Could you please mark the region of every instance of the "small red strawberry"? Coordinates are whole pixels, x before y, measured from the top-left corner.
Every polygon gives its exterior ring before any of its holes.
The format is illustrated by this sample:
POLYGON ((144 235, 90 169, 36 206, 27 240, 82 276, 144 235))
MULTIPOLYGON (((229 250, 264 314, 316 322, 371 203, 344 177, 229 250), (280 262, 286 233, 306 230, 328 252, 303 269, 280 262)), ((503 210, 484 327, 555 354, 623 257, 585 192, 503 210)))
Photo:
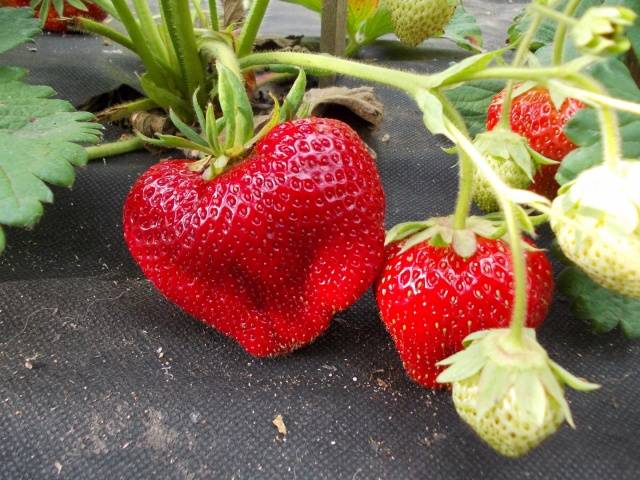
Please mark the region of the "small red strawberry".
MULTIPOLYGON (((576 147, 565 135, 563 131, 566 124, 577 111, 586 106, 578 100, 571 98, 566 98, 558 110, 555 105, 547 89, 540 87, 530 89, 513 99, 510 117, 511 130, 527 138, 532 149, 551 160, 560 161, 576 147)), ((554 178, 560 165, 547 165, 539 168, 535 174, 530 189, 535 192, 550 198, 555 198, 559 186, 554 178)), ((486 122, 487 130, 493 130, 499 122, 505 92, 503 91, 494 97, 489 107, 486 122)))
MULTIPOLYGON (((106 19, 107 13, 97 5, 88 1, 82 0, 87 10, 83 10, 75 7, 65 1, 62 14, 56 11, 55 3, 48 0, 40 0, 34 6, 35 12, 35 16, 39 18, 41 10, 46 3, 47 17, 43 26, 44 30, 52 32, 63 33, 67 31, 69 23, 61 18, 71 18, 80 16, 89 18, 100 22, 106 19)), ((28 7, 32 5, 32 0, 0 0, 0 6, 13 7, 28 7)))
POLYGON ((365 145, 351 128, 337 120, 311 118, 287 122, 276 127, 257 143, 250 154, 212 180, 191 169, 196 162, 185 160, 165 161, 153 166, 138 179, 127 198, 124 210, 124 236, 131 253, 144 273, 165 296, 191 314, 236 340, 251 354, 261 356, 284 354, 308 344, 327 328, 333 315, 354 303, 367 289, 376 277, 384 256, 384 195, 375 163, 365 145))
MULTIPOLYGON (((376 295, 381 317, 392 337, 408 375, 419 384, 431 388, 441 387, 435 380, 442 369, 435 364, 462 349, 462 341, 468 334, 482 329, 506 327, 511 319, 513 294, 512 262, 508 243, 501 239, 493 239, 476 236, 474 253, 465 258, 457 253, 456 237, 461 232, 451 231, 449 218, 433 219, 424 232, 432 238, 416 242, 411 239, 391 244, 387 250, 387 259, 376 285, 376 295), (439 228, 443 225, 449 230, 449 234, 429 233, 430 229, 439 228)), ((553 279, 550 262, 542 251, 528 249, 526 253, 528 290, 527 326, 534 328, 540 325, 546 316, 552 295, 553 279)), ((478 222, 477 217, 471 217, 467 222, 478 222)))

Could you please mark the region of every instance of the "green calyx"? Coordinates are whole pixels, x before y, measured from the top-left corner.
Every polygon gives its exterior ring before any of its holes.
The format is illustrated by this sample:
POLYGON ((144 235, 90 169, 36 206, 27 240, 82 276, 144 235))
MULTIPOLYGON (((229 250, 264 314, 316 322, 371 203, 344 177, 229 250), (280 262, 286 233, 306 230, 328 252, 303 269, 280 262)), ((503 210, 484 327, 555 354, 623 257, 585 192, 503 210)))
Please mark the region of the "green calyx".
MULTIPOLYGON (((474 141, 474 146, 484 157, 503 182, 511 188, 520 189, 526 189, 532 182, 535 171, 542 165, 547 165, 557 163, 544 157, 531 149, 527 139, 507 129, 498 128, 494 130, 477 135, 474 141)), ((483 210, 489 212, 497 211, 499 207, 498 202, 491 187, 485 177, 476 171, 474 177, 473 197, 477 205, 483 210)))
POLYGON ((445 247, 451 246, 457 254, 464 258, 473 257, 477 248, 477 235, 486 238, 499 238, 505 236, 506 230, 503 221, 491 219, 485 217, 471 216, 466 219, 465 229, 454 229, 454 220, 452 216, 445 217, 435 217, 427 220, 402 223, 395 226, 386 233, 385 245, 403 241, 401 251, 405 251, 418 244, 426 241, 435 246, 445 247))
POLYGON ((201 172, 206 180, 210 180, 224 172, 226 168, 246 155, 254 145, 278 124, 290 120, 295 117, 301 105, 306 85, 306 77, 303 69, 299 70, 298 76, 282 105, 273 96, 274 108, 267 122, 256 130, 251 104, 240 74, 233 71, 222 63, 217 63, 218 85, 217 100, 223 115, 216 119, 214 104, 209 102, 204 112, 200 106, 197 89, 193 95, 192 102, 199 130, 198 132, 182 121, 174 111, 170 109, 170 118, 182 136, 158 134, 156 140, 146 137, 138 132, 135 133, 146 142, 155 145, 171 148, 179 148, 197 152, 202 157, 190 165, 191 170, 201 172))
POLYGON ((599 385, 588 382, 573 375, 550 359, 536 338, 535 330, 527 328, 523 330, 522 342, 514 342, 509 329, 496 329, 479 331, 471 334, 463 342, 465 349, 438 363, 438 365, 447 367, 437 378, 437 382, 457 384, 479 375, 476 411, 476 418, 482 418, 508 395, 512 396, 513 414, 522 417, 513 419, 516 422, 530 423, 537 426, 543 425, 547 409, 552 407, 549 398, 559 406, 566 421, 574 428, 574 424, 569 406, 564 396, 564 385, 568 386, 576 390, 589 391, 599 388, 599 385))
POLYGON ((571 33, 576 46, 583 54, 600 56, 607 55, 616 55, 626 52, 630 47, 630 41, 625 34, 626 29, 633 25, 637 15, 629 8, 618 6, 591 7, 577 22, 573 27, 571 33))

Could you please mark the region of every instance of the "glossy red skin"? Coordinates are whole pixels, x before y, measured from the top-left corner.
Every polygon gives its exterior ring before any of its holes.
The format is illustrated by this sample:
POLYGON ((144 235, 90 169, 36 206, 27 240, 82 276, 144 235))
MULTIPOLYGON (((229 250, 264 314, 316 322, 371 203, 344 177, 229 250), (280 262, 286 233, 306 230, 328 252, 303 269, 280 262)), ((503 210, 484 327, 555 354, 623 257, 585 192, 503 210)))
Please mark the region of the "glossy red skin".
MULTIPOLYGON (((89 18, 100 22, 107 18, 107 14, 105 11, 95 4, 91 3, 86 3, 87 11, 78 9, 65 2, 63 12, 63 17, 70 18, 81 16, 89 18)), ((43 28, 47 31, 61 33, 66 32, 68 28, 67 23, 60 18, 52 3, 51 5, 43 28)), ((30 6, 31 0, 0 0, 0 6, 21 7, 26 7, 30 6)), ((39 18, 39 9, 35 8, 35 16, 39 18)))
MULTIPOLYGON (((577 146, 564 135, 564 127, 577 111, 585 107, 584 103, 572 98, 567 98, 558 110, 554 104, 548 91, 540 86, 527 91, 515 98, 512 103, 510 118, 511 127, 513 131, 527 138, 532 149, 541 154, 553 160, 560 161, 577 146)), ((560 165, 548 165, 540 168, 536 173, 530 190, 550 198, 555 198, 559 185, 554 179, 560 165)), ((504 90, 494 97, 489 107, 486 122, 487 129, 492 130, 497 124, 500 118, 504 94, 504 90)))
MULTIPOLYGON (((435 364, 462 349, 462 341, 468 334, 481 329, 507 327, 511 319, 513 292, 512 264, 508 244, 501 240, 478 238, 478 251, 466 260, 456 254, 451 247, 436 247, 427 242, 421 243, 402 253, 397 243, 388 248, 386 262, 376 286, 376 296, 381 317, 393 339, 407 373, 414 381, 428 388, 443 388, 435 379, 442 369, 435 364)), ((537 328, 546 317, 553 290, 553 279, 551 265, 544 253, 527 251, 528 295, 527 326, 537 328)))
POLYGON ((384 260, 384 195, 375 162, 358 136, 349 126, 337 120, 312 118, 288 122, 276 127, 258 143, 249 157, 214 180, 205 182, 200 174, 189 171, 186 160, 163 161, 153 166, 139 178, 131 190, 124 207, 124 237, 131 253, 144 273, 165 296, 191 314, 236 340, 252 355, 261 356, 284 354, 310 343, 327 328, 333 315, 354 303, 373 282, 384 260))

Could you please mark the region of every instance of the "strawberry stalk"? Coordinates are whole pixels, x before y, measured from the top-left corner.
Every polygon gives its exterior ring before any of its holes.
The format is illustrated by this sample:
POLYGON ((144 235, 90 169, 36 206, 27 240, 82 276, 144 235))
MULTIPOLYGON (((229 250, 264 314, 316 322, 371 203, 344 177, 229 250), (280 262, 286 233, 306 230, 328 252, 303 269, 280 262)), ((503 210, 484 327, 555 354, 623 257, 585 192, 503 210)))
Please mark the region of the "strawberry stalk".
MULTIPOLYGON (((559 65, 562 63, 564 55, 564 43, 567 36, 567 24, 563 22, 560 22, 553 38, 553 65, 559 65)), ((568 17, 574 16, 573 15, 580 4, 580 0, 569 0, 564 10, 564 14, 568 17)))
MULTIPOLYGON (((540 14, 536 13, 533 17, 531 24, 525 34, 521 39, 516 52, 514 59, 512 63, 512 67, 518 67, 523 64, 529 52, 530 45, 541 23, 543 18, 540 14)), ((512 103, 512 96, 515 83, 513 80, 509 80, 506 87, 506 91, 503 103, 501 115, 498 127, 508 131, 511 130, 510 123, 510 115, 512 103)))
POLYGON ((217 9, 217 0, 209 0, 208 5, 209 3, 210 25, 212 30, 216 32, 220 30, 219 19, 217 9))
POLYGON ((102 23, 95 21, 83 16, 79 16, 74 19, 75 27, 79 28, 80 30, 98 35, 106 38, 118 44, 139 55, 138 51, 130 38, 118 31, 109 27, 102 23))
POLYGON ((88 147, 85 149, 89 160, 101 159, 134 151, 142 149, 144 146, 144 141, 136 136, 113 142, 105 143, 100 145, 88 147))
POLYGON ((253 50, 253 44, 255 40, 270 0, 254 0, 251 5, 251 7, 240 34, 237 52, 239 58, 247 55, 253 50))

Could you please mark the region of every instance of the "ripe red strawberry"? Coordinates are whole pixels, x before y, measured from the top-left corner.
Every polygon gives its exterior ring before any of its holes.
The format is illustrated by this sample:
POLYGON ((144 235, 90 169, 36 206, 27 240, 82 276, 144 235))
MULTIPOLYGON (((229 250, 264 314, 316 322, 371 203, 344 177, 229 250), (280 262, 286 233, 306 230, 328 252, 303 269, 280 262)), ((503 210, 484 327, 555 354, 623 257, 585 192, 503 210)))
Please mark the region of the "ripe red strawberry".
MULTIPOLYGON (((430 388, 442 388, 435 380, 442 369, 435 364, 463 348, 462 341, 468 334, 478 330, 508 326, 511 316, 513 296, 513 281, 510 250, 506 241, 477 237, 477 252, 465 260, 451 246, 439 247, 427 242, 421 242, 402 252, 402 243, 391 244, 387 253, 387 260, 376 286, 376 296, 381 316, 394 341, 406 371, 415 382, 430 388)), ((552 295, 553 279, 550 262, 542 251, 527 251, 528 299, 527 326, 534 328, 540 325, 546 316, 552 295)))
MULTIPOLYGON (((567 98, 558 110, 555 106, 548 91, 541 87, 535 87, 525 92, 513 99, 510 117, 511 130, 527 138, 532 149, 550 159, 560 161, 576 147, 565 135, 563 131, 566 124, 577 111, 586 106, 577 99, 567 98)), ((536 173, 530 190, 550 198, 555 198, 559 186, 554 178, 560 165, 547 165, 541 167, 536 173)), ((499 122, 504 96, 504 90, 494 97, 489 107, 486 122, 487 129, 492 130, 499 122)))
POLYGON ((284 354, 311 342, 327 328, 333 315, 354 303, 373 282, 384 258, 384 195, 375 163, 364 144, 351 128, 337 120, 311 118, 286 122, 276 127, 258 142, 248 157, 210 181, 186 167, 193 162, 182 160, 160 162, 142 175, 132 188, 124 208, 124 236, 131 253, 145 274, 165 296, 191 314, 236 340, 250 353, 257 356, 284 354))
MULTIPOLYGON (((68 23, 59 17, 71 18, 80 16, 89 18, 101 22, 107 17, 107 13, 101 8, 97 4, 85 2, 86 10, 82 10, 72 6, 65 1, 64 4, 63 14, 61 15, 56 11, 53 3, 50 4, 46 20, 43 27, 47 31, 62 33, 67 31, 68 23)), ((15 7, 29 7, 31 4, 31 0, 0 0, 0 6, 15 7)), ((40 8, 40 2, 35 8, 35 16, 39 18, 40 8)))

